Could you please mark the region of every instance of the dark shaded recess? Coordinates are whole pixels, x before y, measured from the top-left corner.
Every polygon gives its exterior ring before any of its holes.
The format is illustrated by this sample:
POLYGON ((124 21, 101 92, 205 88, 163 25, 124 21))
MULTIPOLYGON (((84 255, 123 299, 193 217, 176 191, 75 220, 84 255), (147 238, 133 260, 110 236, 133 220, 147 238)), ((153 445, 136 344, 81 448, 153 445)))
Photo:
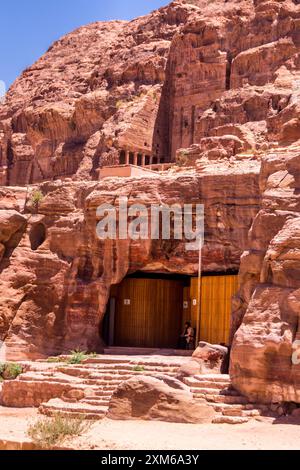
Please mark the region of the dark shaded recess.
POLYGON ((35 251, 45 242, 46 238, 46 229, 44 225, 42 224, 38 224, 34 226, 33 226, 30 232, 29 236, 31 245, 31 249, 35 251))
POLYGON ((227 54, 227 58, 226 75, 226 90, 230 90, 231 79, 232 63, 232 55, 229 51, 227 54))
POLYGON ((125 165, 126 161, 126 154, 124 150, 123 149, 120 153, 119 164, 121 165, 125 165))
POLYGON ((92 278, 93 274, 93 267, 92 262, 90 258, 86 258, 83 263, 79 266, 78 273, 77 277, 83 281, 86 282, 90 282, 92 278))

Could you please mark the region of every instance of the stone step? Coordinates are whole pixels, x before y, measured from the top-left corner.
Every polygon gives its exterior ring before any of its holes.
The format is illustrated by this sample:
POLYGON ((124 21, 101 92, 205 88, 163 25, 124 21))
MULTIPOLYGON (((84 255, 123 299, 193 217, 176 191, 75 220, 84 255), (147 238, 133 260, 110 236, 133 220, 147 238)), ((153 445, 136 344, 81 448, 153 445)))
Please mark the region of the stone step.
POLYGON ((224 416, 228 416, 241 417, 243 416, 243 411, 242 409, 228 408, 226 411, 226 409, 222 411, 222 415, 224 416))
POLYGON ((104 388, 99 389, 99 388, 95 391, 95 395, 98 396, 108 396, 112 394, 116 389, 118 387, 113 387, 109 386, 104 388))
POLYGON ((244 424, 249 422, 249 420, 247 417, 229 416, 225 416, 221 415, 213 419, 213 424, 228 424, 232 425, 239 424, 244 424))
POLYGON ((58 399, 53 399, 48 402, 44 403, 40 406, 39 411, 43 414, 50 416, 54 413, 58 414, 59 413, 63 414, 66 413, 75 417, 76 416, 81 415, 89 417, 89 419, 102 419, 106 415, 108 407, 106 406, 97 405, 97 406, 86 403, 80 402, 72 403, 68 402, 58 399))
POLYGON ((118 381, 116 380, 123 381, 128 380, 134 377, 141 375, 150 376, 154 377, 158 375, 166 375, 171 376, 171 374, 169 373, 161 373, 151 372, 145 371, 147 372, 134 372, 126 374, 114 374, 108 375, 106 374, 92 373, 87 377, 84 378, 111 381, 118 381))
POLYGON ((106 369, 117 370, 115 369, 124 370, 131 370, 135 368, 136 367, 143 367, 148 370, 156 369, 161 370, 167 370, 175 372, 179 369, 180 366, 176 365, 169 365, 150 363, 140 363, 128 362, 125 364, 101 365, 102 364, 87 364, 83 363, 79 366, 81 367, 88 368, 94 368, 108 370, 106 369))
POLYGON ((206 381, 221 383, 225 383, 229 385, 231 382, 230 377, 229 375, 221 374, 208 374, 206 375, 196 375, 193 377, 197 380, 201 382, 206 381))
POLYGON ((104 375, 96 374, 92 374, 87 378, 90 379, 110 382, 120 381, 120 382, 128 380, 132 378, 133 376, 133 374, 127 375, 121 375, 117 374, 113 375, 104 375))
POLYGON ((110 397, 104 398, 100 399, 102 398, 97 399, 97 397, 93 398, 95 399, 89 399, 87 398, 80 400, 80 403, 84 403, 89 404, 93 406, 108 406, 110 402, 110 397))
POLYGON ((248 399, 244 397, 240 396, 236 396, 216 395, 212 395, 197 393, 195 393, 194 396, 195 399, 205 399, 210 402, 213 403, 238 404, 236 405, 242 404, 246 404, 248 403, 248 399))
POLYGON ((222 390, 228 387, 231 384, 228 382, 225 383, 213 381, 200 381, 196 379, 192 378, 184 378, 184 383, 189 386, 195 388, 208 388, 222 390))
POLYGON ((100 378, 105 380, 118 379, 126 380, 134 376, 139 375, 152 375, 161 374, 170 376, 174 377, 178 374, 175 372, 155 370, 150 370, 136 371, 129 369, 124 370, 116 369, 112 371, 110 370, 93 369, 75 368, 64 368, 60 370, 63 374, 78 378, 100 378))
POLYGON ((252 417, 261 416, 263 412, 263 411, 257 408, 247 409, 245 407, 249 405, 241 405, 219 404, 210 404, 214 409, 217 413, 221 414, 224 416, 231 416, 252 417))
POLYGON ((100 364, 117 364, 123 367, 128 367, 143 366, 146 368, 151 367, 170 368, 177 369, 181 367, 183 363, 181 362, 166 362, 151 360, 133 360, 114 358, 111 359, 106 357, 105 359, 101 358, 93 358, 84 360, 81 365, 100 364))
POLYGON ((42 374, 23 374, 18 377, 19 382, 20 381, 27 382, 43 382, 62 384, 70 384, 75 386, 83 383, 82 380, 81 380, 76 377, 72 377, 57 375, 52 375, 50 376, 46 374, 40 375, 42 374))
POLYGON ((108 385, 117 387, 121 383, 124 381, 122 380, 115 381, 117 380, 106 381, 98 379, 84 379, 82 383, 88 385, 92 385, 103 386, 108 385))
POLYGON ((105 364, 109 365, 114 364, 128 364, 128 359, 126 358, 122 358, 124 359, 117 357, 119 358, 109 357, 98 357, 94 358, 90 358, 86 359, 81 363, 85 365, 94 364, 105 364))
POLYGON ((263 411, 258 409, 254 409, 252 410, 243 410, 242 412, 242 416, 245 417, 253 417, 253 418, 257 417, 262 416, 263 411))
POLYGON ((110 397, 113 393, 115 389, 114 387, 114 389, 102 391, 103 390, 96 390, 93 394, 89 395, 86 395, 85 398, 89 399, 93 399, 98 397, 100 399, 106 397, 110 397))
POLYGON ((197 386, 199 387, 191 387, 191 392, 194 393, 207 393, 210 395, 222 395, 231 397, 235 397, 240 396, 239 392, 233 388, 225 388, 203 387, 205 386, 201 387, 197 386))
POLYGON ((236 405, 221 403, 215 404, 217 403, 209 403, 209 405, 213 407, 214 410, 218 413, 223 414, 223 411, 232 410, 233 412, 235 411, 242 412, 244 408, 244 405, 236 405))
POLYGON ((221 389, 210 388, 206 388, 194 387, 190 389, 193 394, 199 394, 210 395, 215 394, 215 395, 219 394, 220 390, 221 389))

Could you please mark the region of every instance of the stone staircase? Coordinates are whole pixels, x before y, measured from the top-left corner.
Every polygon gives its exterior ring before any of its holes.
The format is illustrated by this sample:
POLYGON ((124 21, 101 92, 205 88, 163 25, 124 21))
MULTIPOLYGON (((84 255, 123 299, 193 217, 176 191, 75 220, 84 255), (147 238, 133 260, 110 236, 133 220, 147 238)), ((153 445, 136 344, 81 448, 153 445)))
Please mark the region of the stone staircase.
MULTIPOLYGON (((79 395, 74 394, 74 399, 69 395, 60 399, 52 399, 47 402, 40 405, 39 409, 41 413, 51 417, 61 413, 65 416, 80 417, 97 420, 102 418, 106 415, 111 396, 120 383, 129 379, 136 375, 149 375, 153 376, 162 374, 175 377, 179 368, 183 363, 180 361, 169 361, 167 358, 163 361, 153 359, 153 358, 145 360, 137 359, 132 360, 106 357, 108 358, 92 359, 80 365, 64 366, 59 367, 60 374, 64 376, 64 381, 70 378, 80 379, 79 395), (84 396, 77 400, 83 390, 84 396)), ((44 372, 45 380, 47 380, 47 372, 44 372)), ((55 373, 53 379, 56 380, 55 373)))
MULTIPOLYGON (((176 377, 179 369, 189 358, 185 357, 175 357, 151 356, 139 357, 109 356, 100 356, 95 358, 91 358, 78 365, 70 365, 66 363, 31 363, 26 366, 27 372, 23 373, 16 381, 11 381, 3 386, 7 388, 6 395, 8 402, 4 406, 38 406, 41 413, 48 416, 53 416, 61 414, 67 417, 82 417, 86 419, 97 420, 104 418, 108 410, 109 403, 112 395, 119 384, 137 375, 167 375, 171 377, 176 377), (10 403, 10 399, 15 400, 10 403)), ((248 400, 231 387, 229 375, 210 374, 212 375, 198 375, 183 379, 184 383, 189 386, 196 400, 206 400, 214 409, 216 413, 214 424, 240 424, 248 422, 252 418, 256 418, 268 410, 266 406, 249 404, 248 400)))
POLYGON ((256 418, 262 415, 262 413, 268 411, 268 406, 251 404, 246 397, 240 395, 237 391, 232 388, 229 375, 222 375, 212 374, 210 375, 202 375, 186 378, 184 379, 184 383, 190 387, 195 399, 203 400, 204 399, 213 407, 216 413, 216 416, 213 422, 216 424, 240 424, 247 423, 252 418, 256 418))

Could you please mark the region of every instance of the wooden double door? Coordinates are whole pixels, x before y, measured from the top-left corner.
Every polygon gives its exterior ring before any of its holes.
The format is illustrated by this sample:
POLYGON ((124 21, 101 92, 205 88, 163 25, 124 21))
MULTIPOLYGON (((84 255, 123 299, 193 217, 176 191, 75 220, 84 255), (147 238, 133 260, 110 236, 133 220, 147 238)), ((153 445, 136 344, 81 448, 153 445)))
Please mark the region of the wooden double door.
POLYGON ((178 340, 182 329, 183 309, 183 294, 185 283, 181 280, 126 278, 116 290, 115 338, 114 340, 115 346, 130 347, 163 348, 176 348, 178 344, 178 340))
POLYGON ((197 334, 197 339, 215 344, 228 344, 229 340, 232 297, 238 292, 238 275, 218 275, 216 276, 202 276, 199 290, 198 278, 192 278, 185 280, 179 280, 155 278, 127 278, 118 286, 114 288, 112 293, 114 309, 113 326, 113 337, 110 344, 123 347, 160 348, 177 348, 179 337, 186 321, 190 321, 197 334))

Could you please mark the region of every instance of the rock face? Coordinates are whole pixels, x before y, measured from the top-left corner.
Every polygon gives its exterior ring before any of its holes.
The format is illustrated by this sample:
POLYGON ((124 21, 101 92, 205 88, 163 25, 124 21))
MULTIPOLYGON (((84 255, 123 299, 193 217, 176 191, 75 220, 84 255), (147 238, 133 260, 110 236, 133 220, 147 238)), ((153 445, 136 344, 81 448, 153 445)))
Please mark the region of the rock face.
MULTIPOLYGON (((79 392, 82 394, 81 398, 84 397, 84 388, 77 384, 75 379, 73 385, 71 382, 67 383, 60 383, 57 381, 47 381, 46 377, 41 377, 41 381, 39 383, 34 377, 34 380, 30 380, 30 374, 28 374, 28 378, 26 380, 26 373, 22 381, 16 380, 3 383, 1 393, 1 404, 4 406, 18 408, 25 408, 38 407, 43 403, 55 398, 60 397, 70 399, 74 391, 79 392)), ((60 378, 63 378, 62 373, 60 378)))
MULTIPOLYGON (((291 0, 277 1, 198 0, 194 1, 177 1, 146 16, 129 22, 123 21, 96 23, 82 27, 54 43, 43 57, 25 71, 8 92, 5 104, 0 107, 0 183, 11 185, 24 185, 60 177, 72 177, 76 179, 94 179, 98 167, 123 161, 125 152, 130 152, 132 161, 148 156, 154 162, 175 160, 177 150, 196 144, 212 155, 230 141, 235 153, 240 149, 257 151, 269 143, 268 132, 278 129, 276 122, 289 103, 292 89, 296 87, 296 73, 299 63, 299 5, 291 0)), ((296 139, 299 128, 297 118, 293 120, 289 116, 282 129, 282 139, 296 139)))
POLYGON ((129 274, 137 272, 198 275, 198 253, 186 251, 183 242, 176 240, 99 240, 96 234, 97 208, 104 203, 119 209, 118 196, 127 196, 129 207, 136 203, 152 204, 201 203, 205 204, 205 245, 203 251, 203 272, 240 271, 241 290, 233 304, 231 373, 235 387, 255 401, 299 401, 299 366, 292 360, 299 335, 298 290, 299 211, 300 101, 299 89, 300 71, 300 6, 298 1, 232 0, 175 1, 164 8, 130 22, 95 23, 75 31, 55 43, 42 58, 24 72, 7 93, 5 104, 0 106, 0 194, 0 336, 12 359, 36 358, 68 351, 74 347, 99 352, 104 345, 99 333, 112 286, 118 284, 129 274), (142 162, 148 157, 153 162, 173 162, 171 169, 139 178, 109 178, 99 181, 97 171, 102 166, 123 163, 128 156, 130 162, 142 162))
POLYGON ((241 275, 242 287, 234 315, 236 326, 242 324, 234 337, 231 360, 231 374, 234 386, 254 400, 269 402, 300 402, 300 387, 299 342, 300 337, 299 322, 299 251, 300 221, 299 213, 300 207, 299 195, 300 173, 300 148, 295 147, 288 152, 284 148, 266 155, 263 161, 261 176, 261 189, 263 193, 262 207, 254 221, 250 234, 250 249, 242 256, 241 275))
POLYGON ((99 330, 106 308, 111 286, 120 282, 129 274, 138 271, 195 274, 198 268, 198 251, 185 251, 185 240, 99 240, 96 231, 98 220, 96 214, 97 208, 104 203, 118 204, 117 196, 128 196, 128 207, 142 200, 150 210, 151 204, 194 203, 200 199, 205 203, 207 228, 206 245, 203 251, 203 262, 206 271, 238 270, 241 252, 248 247, 247 234, 259 207, 258 188, 258 166, 253 164, 251 172, 245 173, 245 166, 234 167, 227 166, 227 176, 220 175, 214 166, 208 167, 202 175, 194 171, 165 176, 134 179, 110 179, 97 183, 52 182, 40 185, 42 197, 37 206, 32 201, 37 189, 32 188, 21 205, 25 208, 19 216, 23 223, 18 245, 5 255, 1 265, 1 297, 0 301, 1 339, 5 339, 8 357, 15 359, 42 357, 78 348, 91 351, 100 351, 103 344, 99 335, 99 330), (244 184, 248 185, 248 194, 244 193, 244 184))
POLYGON ((203 403, 193 400, 193 396, 188 387, 178 380, 164 376, 158 377, 153 377, 141 376, 122 383, 115 392, 110 402, 108 414, 108 418, 115 420, 130 420, 135 419, 152 420, 180 423, 196 423, 203 424, 212 422, 214 415, 213 408, 209 406, 203 400, 203 403))
POLYGON ((176 2, 145 17, 129 22, 123 21, 101 22, 82 27, 53 44, 43 57, 25 71, 8 92, 5 105, 0 108, 0 165, 2 176, 2 184, 12 185, 34 183, 57 177, 76 176, 81 179, 95 178, 95 169, 104 164, 119 162, 119 151, 126 150, 152 155, 153 137, 170 45, 174 35, 187 20, 197 7, 176 2))

